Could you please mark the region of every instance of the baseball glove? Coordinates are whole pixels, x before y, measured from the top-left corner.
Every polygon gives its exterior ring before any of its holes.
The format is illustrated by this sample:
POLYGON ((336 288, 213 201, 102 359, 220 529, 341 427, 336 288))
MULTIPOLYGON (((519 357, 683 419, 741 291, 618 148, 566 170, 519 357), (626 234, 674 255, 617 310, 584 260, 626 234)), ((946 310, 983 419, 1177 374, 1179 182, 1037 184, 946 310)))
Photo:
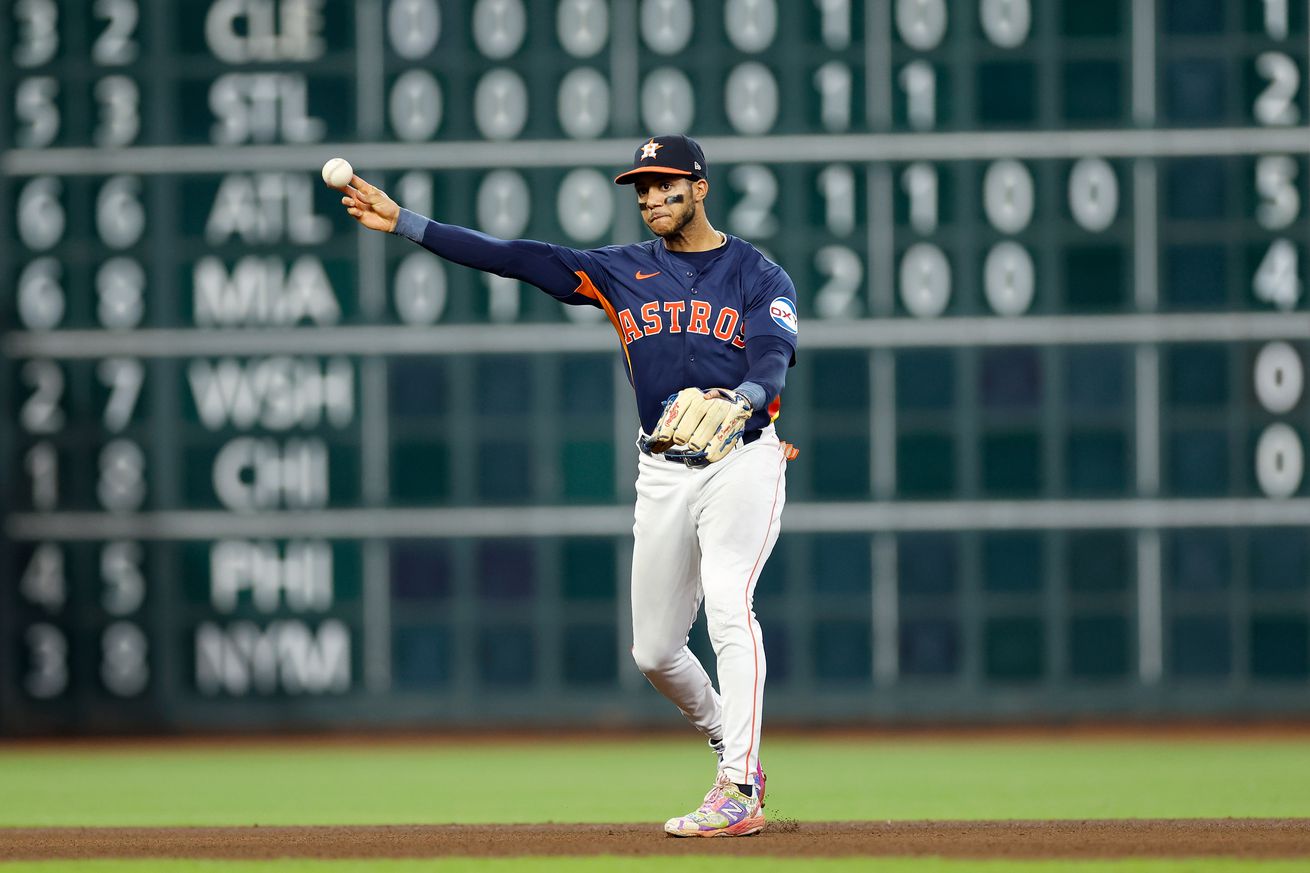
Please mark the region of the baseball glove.
POLYGON ((721 387, 705 391, 691 386, 671 396, 665 402, 658 426, 647 440, 647 447, 653 453, 663 453, 668 457, 712 463, 722 459, 735 448, 753 411, 749 399, 721 387))

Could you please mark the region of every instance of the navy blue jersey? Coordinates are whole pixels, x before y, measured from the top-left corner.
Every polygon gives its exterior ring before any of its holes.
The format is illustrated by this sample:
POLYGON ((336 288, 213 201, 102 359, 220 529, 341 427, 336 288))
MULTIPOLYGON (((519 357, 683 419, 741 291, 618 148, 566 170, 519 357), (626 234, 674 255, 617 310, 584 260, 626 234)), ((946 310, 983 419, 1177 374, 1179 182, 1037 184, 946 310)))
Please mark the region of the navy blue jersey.
MULTIPOLYGON (((648 434, 655 428, 665 399, 686 387, 735 389, 745 381, 753 363, 768 391, 780 391, 788 363, 794 362, 798 325, 795 287, 786 273, 747 242, 729 235, 716 256, 698 252, 688 259, 668 251, 662 239, 584 251, 531 240, 499 240, 469 229, 442 224, 403 210, 395 231, 450 261, 533 284, 566 304, 594 304, 605 312, 619 336, 629 379, 635 390, 641 424, 648 434)), ((774 392, 746 423, 749 430, 764 427, 780 413, 780 396, 774 392)))
MULTIPOLYGON (((729 235, 721 253, 699 270, 667 250, 661 239, 584 251, 555 246, 554 251, 580 278, 575 293, 603 308, 620 337, 643 428, 653 431, 665 399, 687 386, 735 388, 748 373, 747 346, 753 341, 782 341, 794 355, 798 333, 796 289, 785 271, 743 240, 729 235)), ((774 397, 747 422, 748 429, 764 427, 780 412, 780 397, 774 397)))

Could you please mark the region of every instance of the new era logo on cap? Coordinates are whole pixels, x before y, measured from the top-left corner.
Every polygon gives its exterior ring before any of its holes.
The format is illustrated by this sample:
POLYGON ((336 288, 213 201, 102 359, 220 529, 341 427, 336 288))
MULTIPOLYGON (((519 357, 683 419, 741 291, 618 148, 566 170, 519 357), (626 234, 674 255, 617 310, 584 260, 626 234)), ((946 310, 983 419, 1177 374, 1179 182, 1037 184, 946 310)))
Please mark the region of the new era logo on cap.
POLYGON ((654 173, 701 178, 707 178, 706 162, 702 148, 695 140, 683 135, 653 136, 638 147, 634 155, 632 168, 615 178, 616 184, 629 184, 641 173, 654 173))

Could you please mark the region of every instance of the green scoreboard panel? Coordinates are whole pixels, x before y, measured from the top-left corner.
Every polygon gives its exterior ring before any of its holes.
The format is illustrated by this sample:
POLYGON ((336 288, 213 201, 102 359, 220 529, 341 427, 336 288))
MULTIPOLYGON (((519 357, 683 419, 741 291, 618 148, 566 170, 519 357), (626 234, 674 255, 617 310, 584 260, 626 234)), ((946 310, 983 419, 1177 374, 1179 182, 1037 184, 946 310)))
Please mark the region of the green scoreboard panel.
POLYGON ((636 419, 611 329, 595 311, 561 307, 532 288, 444 263, 404 241, 357 230, 317 174, 337 154, 413 209, 502 237, 531 237, 584 248, 642 238, 632 194, 609 180, 650 133, 689 131, 711 157, 711 221, 760 245, 796 279, 803 327, 778 430, 803 451, 790 470, 785 532, 758 590, 768 646, 773 720, 1305 711, 1310 683, 1310 497, 1304 477, 1310 320, 1305 301, 1309 40, 1305 0, 193 0, 13 0, 0 15, 0 343, 0 732, 110 731, 337 724, 608 723, 672 717, 629 662, 627 584, 636 419))

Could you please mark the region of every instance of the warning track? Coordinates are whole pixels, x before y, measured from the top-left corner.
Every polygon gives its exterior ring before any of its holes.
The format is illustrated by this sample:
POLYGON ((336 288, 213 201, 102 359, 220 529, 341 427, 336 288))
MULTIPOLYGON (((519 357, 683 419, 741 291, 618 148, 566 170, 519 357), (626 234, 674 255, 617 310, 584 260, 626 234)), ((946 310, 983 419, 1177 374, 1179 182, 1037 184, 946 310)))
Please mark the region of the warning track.
POLYGON ((655 824, 436 825, 158 828, 0 828, 0 860, 127 858, 313 859, 418 858, 453 856, 668 855, 719 853, 786 857, 845 856, 938 856, 964 858, 1069 858, 1182 857, 1310 858, 1310 819, 1185 819, 1177 820, 805 822, 775 820, 757 837, 731 839, 678 839, 665 836, 655 824))

